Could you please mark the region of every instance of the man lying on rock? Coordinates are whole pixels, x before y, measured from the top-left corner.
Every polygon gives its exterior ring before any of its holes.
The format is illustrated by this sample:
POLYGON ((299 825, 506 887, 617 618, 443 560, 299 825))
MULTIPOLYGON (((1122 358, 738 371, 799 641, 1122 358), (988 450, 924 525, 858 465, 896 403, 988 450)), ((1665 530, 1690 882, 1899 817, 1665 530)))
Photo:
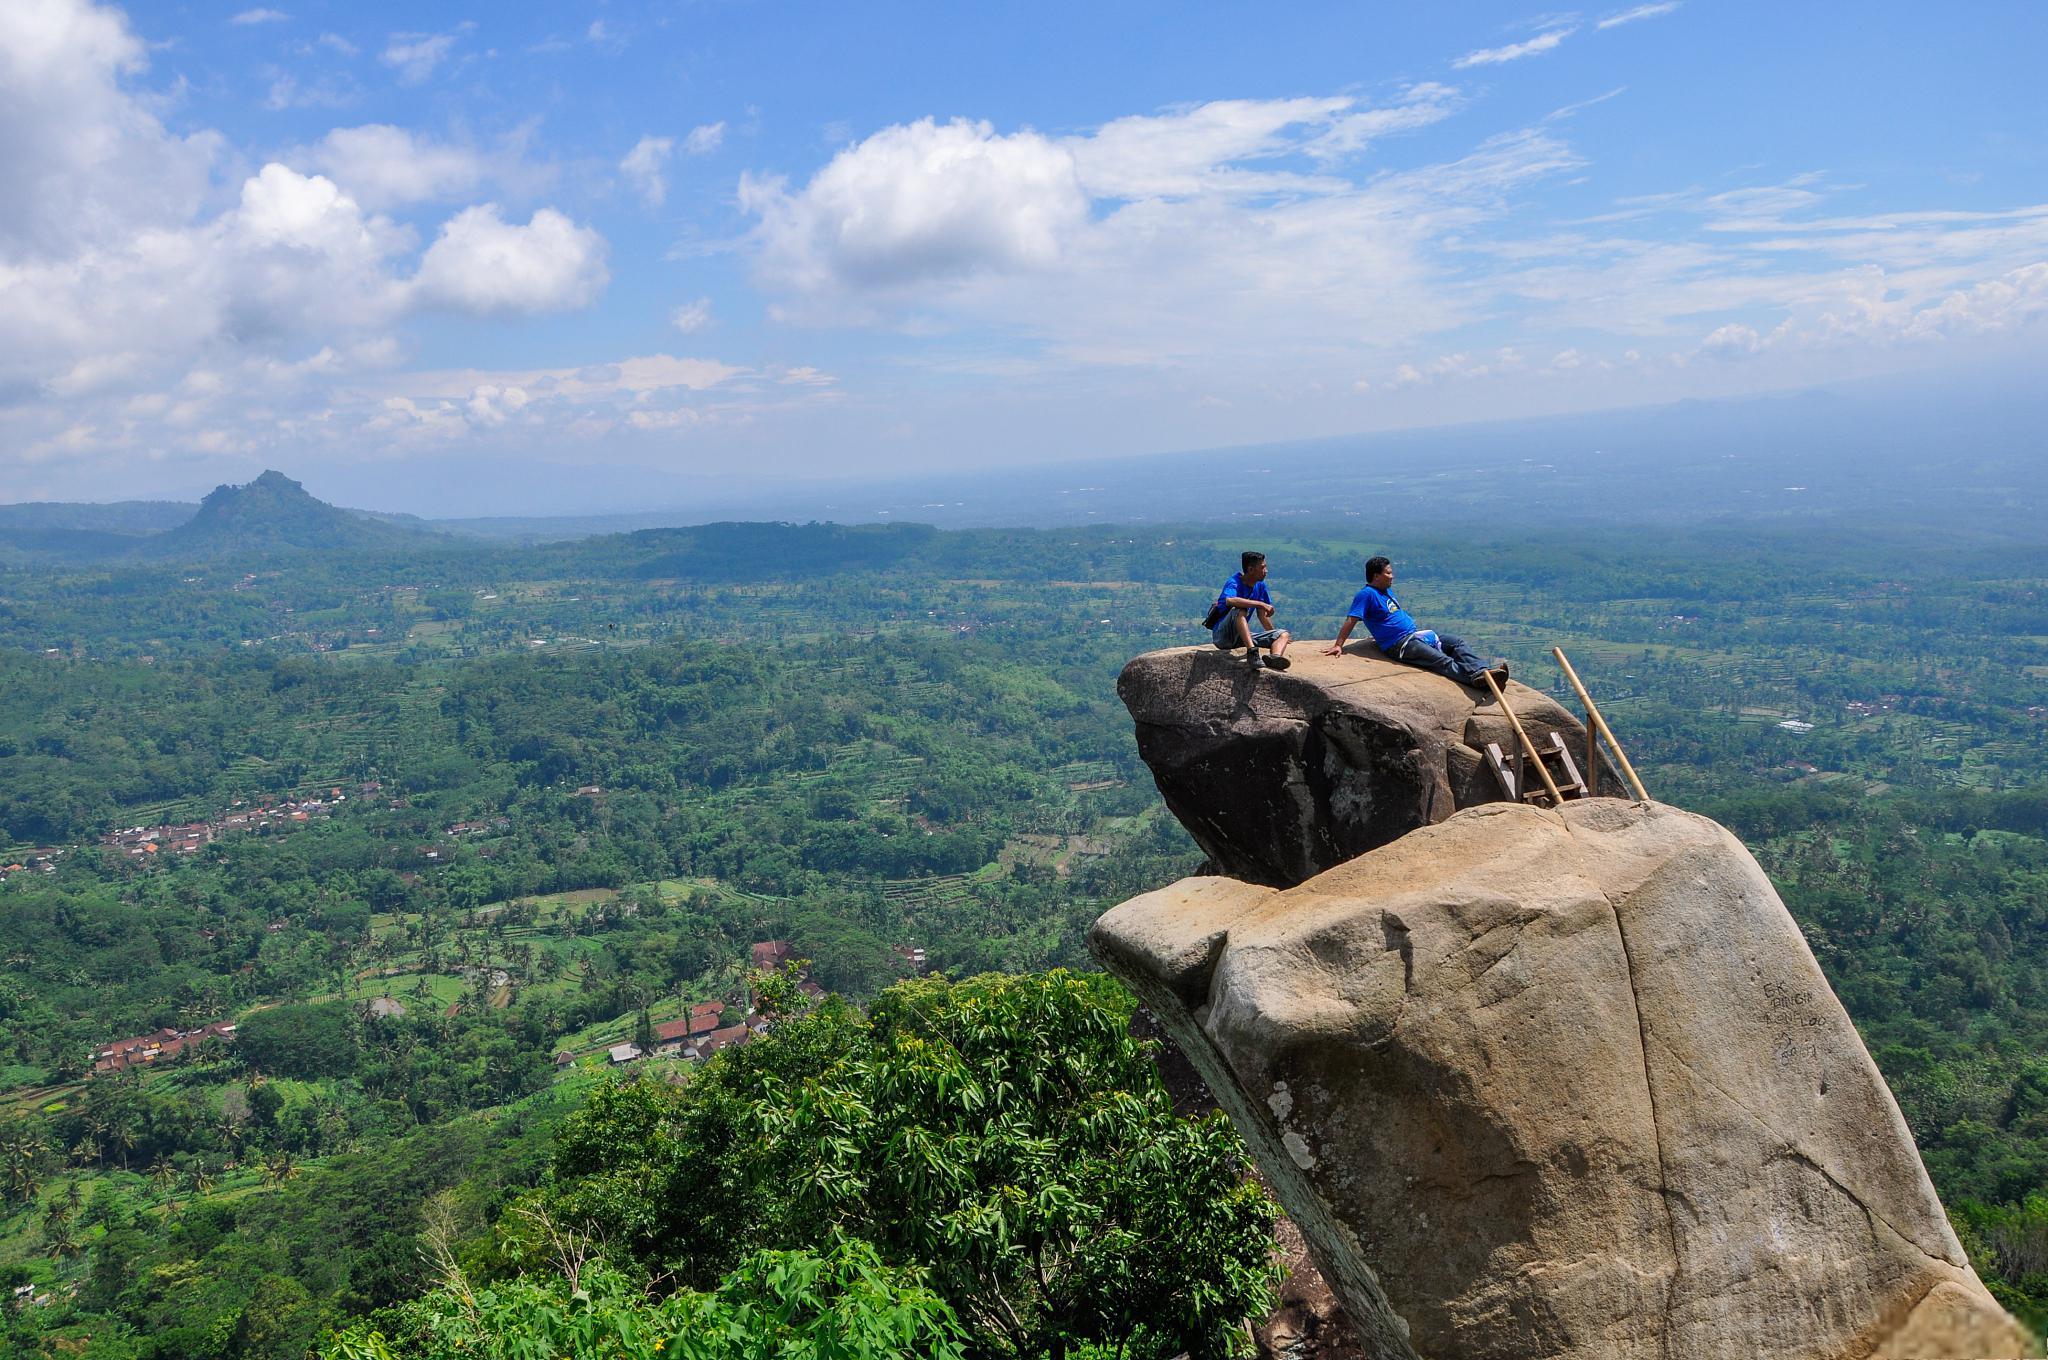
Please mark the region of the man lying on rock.
POLYGON ((1367 585, 1356 594, 1336 640, 1324 651, 1329 655, 1339 655, 1356 624, 1362 622, 1381 651, 1393 660, 1430 671, 1467 685, 1479 686, 1489 670, 1498 684, 1504 685, 1510 676, 1505 660, 1498 660, 1490 667, 1481 661, 1459 637, 1420 628, 1391 593, 1394 576, 1393 563, 1385 556, 1373 556, 1365 565, 1367 585))
POLYGON ((1215 647, 1226 650, 1245 647, 1250 667, 1286 670, 1291 663, 1284 654, 1291 639, 1289 631, 1272 629, 1274 607, 1266 581, 1268 570, 1264 553, 1249 550, 1241 554, 1241 569, 1227 579, 1209 613, 1215 647), (1251 621, 1255 614, 1260 622, 1256 631, 1251 621), (1262 659, 1260 648, 1268 648, 1270 655, 1262 659))

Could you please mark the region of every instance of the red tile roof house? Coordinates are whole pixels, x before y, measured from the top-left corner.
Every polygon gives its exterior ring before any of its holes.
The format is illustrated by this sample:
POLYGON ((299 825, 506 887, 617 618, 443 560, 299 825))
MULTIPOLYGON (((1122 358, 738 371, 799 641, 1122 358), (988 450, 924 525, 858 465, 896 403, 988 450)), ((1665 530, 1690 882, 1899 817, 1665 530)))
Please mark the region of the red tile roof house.
POLYGON ((707 1059, 723 1049, 748 1042, 754 1036, 745 1024, 738 1024, 715 1030, 696 1040, 683 1051, 686 1059, 707 1059))
POLYGON ((778 968, 794 956, 794 950, 788 942, 779 940, 754 943, 751 947, 751 961, 754 968, 761 971, 771 971, 778 968))
POLYGON ((697 1013, 700 1008, 693 1008, 692 1014, 685 1018, 656 1025, 653 1030, 658 1052, 664 1053, 678 1051, 700 1037, 717 1032, 723 1007, 722 1003, 701 1003, 714 1008, 697 1013))

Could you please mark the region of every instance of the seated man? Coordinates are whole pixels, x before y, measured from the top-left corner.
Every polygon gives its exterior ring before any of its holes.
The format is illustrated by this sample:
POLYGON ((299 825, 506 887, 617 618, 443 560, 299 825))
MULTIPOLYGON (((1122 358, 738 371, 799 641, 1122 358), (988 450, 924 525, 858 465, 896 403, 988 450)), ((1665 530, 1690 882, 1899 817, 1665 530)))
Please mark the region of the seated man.
POLYGON ((1504 685, 1510 676, 1505 660, 1488 667, 1457 637, 1420 629, 1391 593, 1394 573, 1390 558, 1377 555, 1366 562, 1367 585, 1356 594, 1335 642, 1325 650, 1328 655, 1339 655, 1355 624, 1363 622, 1380 650, 1395 661, 1425 669, 1468 685, 1479 686, 1489 670, 1498 684, 1504 685))
POLYGON ((1227 578, 1211 610, 1216 617, 1211 638, 1218 648, 1228 650, 1241 646, 1247 648, 1247 660, 1253 668, 1287 669, 1291 663, 1284 654, 1292 636, 1287 631, 1271 629, 1274 607, 1265 579, 1268 571, 1264 553, 1249 550, 1241 554, 1241 570, 1227 578), (1271 655, 1262 660, 1259 648, 1269 648, 1271 655), (1255 613, 1260 621, 1255 631, 1250 620, 1255 613))

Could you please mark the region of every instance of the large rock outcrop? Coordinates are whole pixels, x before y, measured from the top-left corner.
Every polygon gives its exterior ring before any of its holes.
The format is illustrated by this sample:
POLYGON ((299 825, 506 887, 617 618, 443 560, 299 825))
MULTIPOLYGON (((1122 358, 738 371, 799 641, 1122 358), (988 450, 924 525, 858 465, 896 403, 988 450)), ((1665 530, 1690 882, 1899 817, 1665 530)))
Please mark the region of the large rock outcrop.
POLYGON ((1505 803, 1458 812, 1284 891, 1219 877, 1191 879, 1116 907, 1092 931, 1092 948, 1157 1013, 1236 1121, 1348 1312, 1366 1355, 1405 1359, 2018 1356, 2026 1340, 1975 1277, 1947 1222, 1895 1103, 1777 894, 1746 849, 1713 822, 1665 806, 1596 799, 1549 811, 1505 803))
MULTIPOLYGON (((1146 653, 1127 663, 1117 688, 1136 723, 1138 746, 1167 805, 1221 872, 1235 878, 1286 887, 1469 806, 1503 797, 1482 753, 1489 741, 1514 752, 1514 733, 1489 694, 1386 659, 1369 644, 1353 644, 1342 657, 1324 656, 1318 643, 1293 648, 1288 672, 1253 671, 1236 655, 1206 645, 1146 653)), ((1560 732, 1575 760, 1584 764, 1585 735, 1579 722, 1546 695, 1511 680, 1506 696, 1532 738, 1540 744, 1560 732)), ((1603 791, 1621 790, 1609 774, 1603 791)))

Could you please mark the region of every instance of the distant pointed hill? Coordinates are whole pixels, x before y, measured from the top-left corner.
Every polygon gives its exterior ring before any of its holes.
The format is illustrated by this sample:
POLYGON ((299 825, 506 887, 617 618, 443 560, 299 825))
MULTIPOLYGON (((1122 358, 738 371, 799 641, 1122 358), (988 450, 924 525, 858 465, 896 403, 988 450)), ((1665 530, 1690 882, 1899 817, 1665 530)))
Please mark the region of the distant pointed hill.
POLYGON ((343 552, 428 546, 443 535, 336 507, 309 495, 300 483, 272 469, 243 486, 222 485, 206 496, 191 519, 145 541, 138 551, 154 558, 191 559, 296 551, 343 552))

